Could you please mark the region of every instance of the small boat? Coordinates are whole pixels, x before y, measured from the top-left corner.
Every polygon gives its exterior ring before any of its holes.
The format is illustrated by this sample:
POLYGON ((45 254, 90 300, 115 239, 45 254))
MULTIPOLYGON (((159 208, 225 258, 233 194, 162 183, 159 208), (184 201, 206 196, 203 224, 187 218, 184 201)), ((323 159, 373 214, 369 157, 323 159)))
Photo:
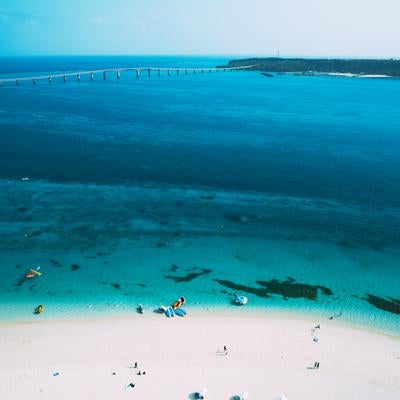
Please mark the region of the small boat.
POLYGON ((186 316, 187 312, 183 309, 182 308, 178 308, 174 310, 175 314, 181 317, 182 317, 186 316))
POLYGON ((173 317, 174 317, 174 313, 175 315, 173 308, 170 306, 165 309, 165 314, 168 318, 173 317))
POLYGON ((243 305, 247 304, 248 300, 248 298, 247 297, 242 295, 238 295, 237 293, 234 294, 235 298, 235 303, 237 303, 239 305, 243 305))
POLYGON ((180 307, 185 303, 185 299, 186 298, 182 297, 180 298, 171 305, 172 308, 175 309, 180 307))
POLYGON ((44 307, 43 305, 38 305, 35 309, 34 313, 37 314, 39 314, 43 311, 44 307))
POLYGON ((40 267, 39 265, 36 269, 30 269, 26 275, 24 276, 27 278, 32 278, 36 276, 41 276, 42 274, 40 271, 39 273, 40 267))
POLYGON ((137 313, 144 314, 144 308, 142 304, 138 304, 137 310, 139 312, 137 313))

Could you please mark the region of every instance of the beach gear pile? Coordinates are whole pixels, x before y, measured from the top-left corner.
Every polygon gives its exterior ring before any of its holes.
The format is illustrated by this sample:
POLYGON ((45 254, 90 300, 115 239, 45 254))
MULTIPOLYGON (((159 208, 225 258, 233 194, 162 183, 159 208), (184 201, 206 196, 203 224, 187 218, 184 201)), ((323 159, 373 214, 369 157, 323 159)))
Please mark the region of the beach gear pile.
POLYGON ((181 307, 185 302, 185 297, 181 297, 171 305, 166 307, 167 306, 160 306, 159 311, 164 313, 166 317, 170 318, 175 316, 176 315, 183 317, 187 314, 185 310, 181 307))

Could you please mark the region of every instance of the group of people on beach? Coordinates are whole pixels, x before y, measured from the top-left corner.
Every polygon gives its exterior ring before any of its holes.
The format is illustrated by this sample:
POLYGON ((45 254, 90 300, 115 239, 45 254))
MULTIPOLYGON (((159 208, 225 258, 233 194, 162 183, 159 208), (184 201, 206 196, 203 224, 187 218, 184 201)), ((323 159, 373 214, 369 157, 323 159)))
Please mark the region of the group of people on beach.
MULTIPOLYGON (((134 388, 135 386, 136 385, 132 382, 130 382, 127 386, 127 388, 134 388)), ((138 370, 137 375, 146 375, 146 371, 144 371, 138 370)), ((135 362, 132 368, 131 366, 130 368, 137 369, 138 369, 138 364, 139 363, 135 362)), ((115 374, 114 372, 113 374, 115 374)))

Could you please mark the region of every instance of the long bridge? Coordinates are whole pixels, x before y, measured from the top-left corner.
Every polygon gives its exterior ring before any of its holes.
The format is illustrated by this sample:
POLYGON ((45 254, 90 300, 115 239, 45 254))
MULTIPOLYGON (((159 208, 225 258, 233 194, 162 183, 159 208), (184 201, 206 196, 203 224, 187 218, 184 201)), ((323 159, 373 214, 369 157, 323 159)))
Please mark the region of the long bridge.
POLYGON ((176 74, 176 75, 183 74, 187 75, 190 73, 194 74, 199 73, 224 72, 238 70, 244 70, 253 67, 253 65, 247 65, 249 66, 231 67, 227 68, 223 67, 201 68, 187 68, 165 67, 132 67, 116 68, 92 70, 73 72, 23 77, 16 77, 0 79, 0 85, 13 82, 19 86, 22 82, 31 81, 34 85, 39 81, 47 80, 50 85, 54 79, 61 79, 65 82, 72 77, 79 81, 80 81, 83 76, 89 76, 89 79, 93 81, 95 76, 100 74, 105 81, 107 78, 107 74, 115 74, 116 78, 120 80, 122 72, 135 71, 136 77, 140 77, 143 72, 150 77, 155 74, 160 77, 162 73, 167 73, 167 75, 176 74))

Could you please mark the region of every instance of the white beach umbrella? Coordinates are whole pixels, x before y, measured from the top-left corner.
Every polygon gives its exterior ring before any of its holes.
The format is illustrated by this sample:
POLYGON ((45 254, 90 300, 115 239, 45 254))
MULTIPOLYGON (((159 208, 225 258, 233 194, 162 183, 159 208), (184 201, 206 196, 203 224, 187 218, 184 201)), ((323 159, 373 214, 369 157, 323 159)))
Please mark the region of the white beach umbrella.
POLYGON ((286 396, 282 395, 280 396, 279 396, 278 400, 288 400, 286 396))
POLYGON ((241 392, 243 393, 239 394, 239 399, 242 400, 247 400, 249 399, 249 395, 248 392, 241 392))

